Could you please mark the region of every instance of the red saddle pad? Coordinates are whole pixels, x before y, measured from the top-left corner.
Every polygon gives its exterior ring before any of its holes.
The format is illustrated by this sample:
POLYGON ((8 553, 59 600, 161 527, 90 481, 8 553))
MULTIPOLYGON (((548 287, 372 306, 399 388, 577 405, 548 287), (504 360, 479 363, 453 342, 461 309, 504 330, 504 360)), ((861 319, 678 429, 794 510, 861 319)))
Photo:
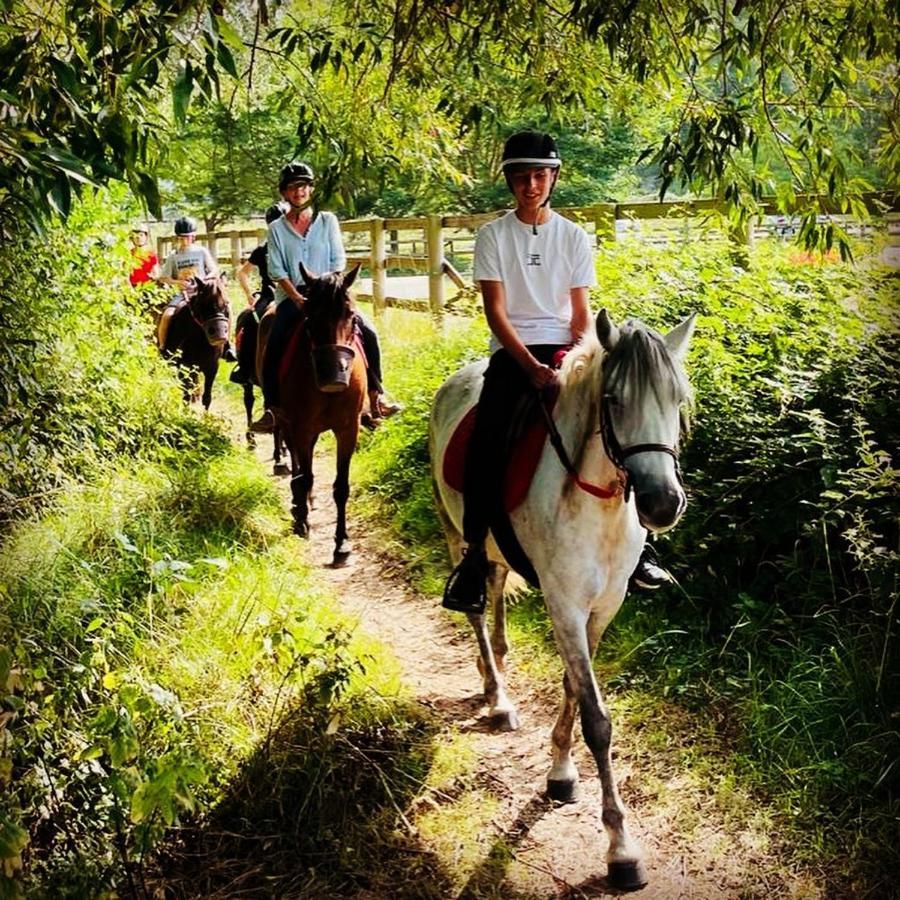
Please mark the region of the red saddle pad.
MULTIPOLYGON (((539 416, 528 424, 516 442, 505 475, 503 489, 504 510, 510 514, 524 501, 540 459, 548 433, 543 418, 539 416)), ((477 407, 477 403, 460 421, 451 437, 444 457, 443 474, 446 483, 455 490, 462 492, 464 483, 465 460, 469 441, 473 430, 477 407)))

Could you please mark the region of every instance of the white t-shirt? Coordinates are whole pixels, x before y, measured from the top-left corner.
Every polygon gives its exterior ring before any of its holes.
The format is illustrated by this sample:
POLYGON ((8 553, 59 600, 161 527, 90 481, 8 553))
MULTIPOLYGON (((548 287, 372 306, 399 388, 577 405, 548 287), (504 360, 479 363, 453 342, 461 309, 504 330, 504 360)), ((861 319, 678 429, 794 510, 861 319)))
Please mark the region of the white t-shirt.
MULTIPOLYGON (((570 289, 596 285, 596 278, 589 236, 582 227, 552 211, 546 224, 537 226, 536 236, 532 225, 521 222, 513 211, 481 227, 478 232, 475 245, 473 275, 475 281, 500 281, 504 285, 507 317, 525 345, 544 344, 567 344, 572 340, 571 325, 572 309, 570 289)), ((491 348, 496 350, 500 344, 492 337, 491 348)))

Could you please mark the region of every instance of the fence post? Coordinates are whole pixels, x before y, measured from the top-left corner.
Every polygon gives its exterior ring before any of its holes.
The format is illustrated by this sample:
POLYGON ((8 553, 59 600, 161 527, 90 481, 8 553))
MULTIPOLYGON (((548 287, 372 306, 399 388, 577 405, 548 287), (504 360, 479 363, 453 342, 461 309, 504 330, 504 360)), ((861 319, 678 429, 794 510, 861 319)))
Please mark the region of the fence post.
POLYGON ((595 204, 593 207, 593 216, 595 227, 595 244, 598 248, 604 243, 614 243, 616 240, 616 204, 595 204))
POLYGON ((209 251, 214 261, 218 264, 217 249, 217 235, 215 231, 211 233, 208 233, 202 236, 203 242, 209 251))
POLYGON ((429 290, 429 302, 432 315, 438 319, 442 318, 444 310, 443 267, 443 231, 441 215, 429 215, 427 218, 426 241, 428 264, 429 290))
POLYGON ((380 317, 385 308, 386 288, 386 265, 384 220, 380 218, 373 218, 370 222, 370 269, 372 282, 373 308, 376 317, 380 317))
POLYGON ((242 249, 242 240, 239 233, 233 233, 231 237, 231 260, 234 274, 241 265, 242 249))

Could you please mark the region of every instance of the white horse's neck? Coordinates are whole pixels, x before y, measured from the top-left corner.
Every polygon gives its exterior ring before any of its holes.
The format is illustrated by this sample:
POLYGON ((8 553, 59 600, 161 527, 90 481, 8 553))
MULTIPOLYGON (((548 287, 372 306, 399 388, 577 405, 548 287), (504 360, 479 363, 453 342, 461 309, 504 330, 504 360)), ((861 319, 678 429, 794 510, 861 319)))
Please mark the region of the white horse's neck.
MULTIPOLYGON (((545 594, 553 604, 571 602, 583 617, 591 607, 598 611, 601 619, 608 622, 621 602, 627 579, 636 564, 644 538, 632 503, 625 503, 622 493, 604 500, 581 489, 566 472, 548 440, 525 504, 512 517, 518 538, 538 571, 545 594)), ((553 414, 562 442, 581 480, 606 489, 617 487, 619 473, 606 454, 599 431, 603 352, 593 332, 586 336, 567 357, 560 372, 560 394, 553 414)))
POLYGON ((600 345, 593 330, 590 330, 567 356, 560 372, 560 394, 555 413, 556 423, 572 462, 582 479, 604 487, 618 478, 618 472, 606 453, 600 434, 600 399, 602 395, 602 368, 605 352, 600 345))

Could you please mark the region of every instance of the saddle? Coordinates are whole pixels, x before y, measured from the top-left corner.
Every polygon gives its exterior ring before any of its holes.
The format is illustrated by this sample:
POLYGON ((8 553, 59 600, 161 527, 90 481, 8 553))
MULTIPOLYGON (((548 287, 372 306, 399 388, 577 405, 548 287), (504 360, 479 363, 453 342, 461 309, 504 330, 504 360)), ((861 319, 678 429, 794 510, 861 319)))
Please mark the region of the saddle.
MULTIPOLYGON (((489 524, 494 538, 504 557, 511 567, 534 587, 540 587, 538 576, 530 560, 518 540, 509 517, 525 500, 549 435, 545 419, 535 395, 530 394, 523 397, 514 415, 507 441, 506 465, 503 477, 495 488, 496 494, 491 503, 492 512, 489 524)), ((444 456, 443 475, 447 484, 458 492, 463 492, 466 453, 474 425, 477 408, 477 403, 463 417, 452 434, 444 456)), ((550 411, 555 404, 558 394, 554 393, 549 404, 550 411)))

